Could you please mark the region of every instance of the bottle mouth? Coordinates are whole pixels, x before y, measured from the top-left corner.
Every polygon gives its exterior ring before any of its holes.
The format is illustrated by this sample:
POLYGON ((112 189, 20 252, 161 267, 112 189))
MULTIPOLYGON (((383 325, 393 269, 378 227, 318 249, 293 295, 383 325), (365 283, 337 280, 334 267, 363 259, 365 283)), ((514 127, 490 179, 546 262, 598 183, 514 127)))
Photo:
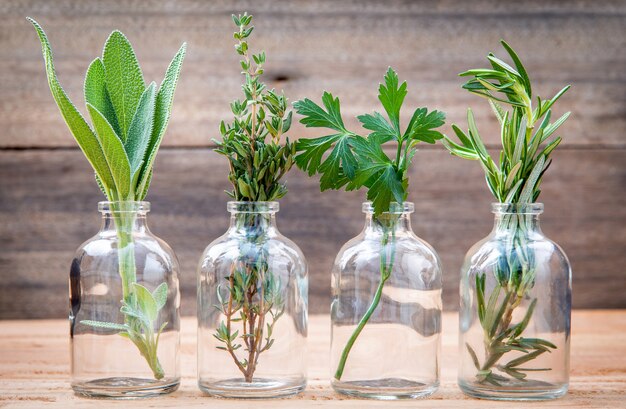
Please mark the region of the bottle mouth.
POLYGON ((144 201, 102 201, 98 203, 98 209, 101 213, 105 214, 112 213, 146 213, 150 211, 150 202, 144 201))
MULTIPOLYGON (((382 213, 385 214, 400 214, 409 213, 409 214, 414 212, 414 202, 404 202, 402 203, 392 202, 389 207, 389 211, 382 213)), ((374 208, 372 202, 367 201, 362 203, 362 212, 369 214, 374 214, 374 208)))
POLYGON ((274 214, 279 211, 279 203, 276 201, 260 201, 256 202, 246 201, 229 201, 227 204, 227 210, 231 213, 235 214, 242 213, 269 214, 274 214))
POLYGON ((538 215, 543 213, 544 207, 543 203, 528 203, 524 204, 516 203, 492 203, 492 212, 495 214, 527 214, 538 215))

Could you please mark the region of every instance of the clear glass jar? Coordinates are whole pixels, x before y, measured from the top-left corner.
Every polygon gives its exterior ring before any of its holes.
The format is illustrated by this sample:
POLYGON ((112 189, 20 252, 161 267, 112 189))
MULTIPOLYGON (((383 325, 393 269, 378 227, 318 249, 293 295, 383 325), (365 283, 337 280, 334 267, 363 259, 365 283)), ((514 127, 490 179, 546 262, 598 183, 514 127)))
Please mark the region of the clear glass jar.
POLYGON ((146 215, 151 205, 147 202, 100 202, 98 207, 102 215, 101 230, 77 250, 71 266, 70 283, 71 385, 75 392, 86 396, 104 398, 130 398, 155 396, 175 391, 180 384, 179 352, 179 309, 180 301, 178 277, 179 266, 176 256, 167 244, 151 233, 146 224, 146 215))
POLYGON ((306 385, 306 351, 308 288, 307 267, 304 257, 299 248, 277 230, 275 215, 279 208, 278 202, 228 202, 228 210, 231 214, 230 226, 226 233, 207 246, 200 261, 198 275, 198 384, 201 390, 211 395, 242 398, 265 398, 291 395, 303 391, 306 385))
POLYGON ((389 212, 375 216, 371 203, 367 202, 362 205, 366 218, 364 230, 344 245, 336 258, 332 273, 332 297, 331 312, 332 328, 331 351, 331 373, 332 385, 335 390, 348 395, 378 399, 395 399, 423 397, 432 394, 439 386, 441 317, 442 313, 442 276, 440 259, 431 246, 414 234, 410 222, 410 215, 414 210, 414 203, 392 204, 389 212))
POLYGON ((569 262, 562 249, 544 235, 539 226, 539 216, 544 208, 540 203, 522 205, 494 203, 492 207, 495 217, 494 229, 489 236, 475 244, 468 252, 461 272, 460 293, 460 363, 458 383, 463 392, 473 397, 504 400, 525 400, 558 398, 567 392, 569 375, 570 324, 571 306, 571 270, 569 262))

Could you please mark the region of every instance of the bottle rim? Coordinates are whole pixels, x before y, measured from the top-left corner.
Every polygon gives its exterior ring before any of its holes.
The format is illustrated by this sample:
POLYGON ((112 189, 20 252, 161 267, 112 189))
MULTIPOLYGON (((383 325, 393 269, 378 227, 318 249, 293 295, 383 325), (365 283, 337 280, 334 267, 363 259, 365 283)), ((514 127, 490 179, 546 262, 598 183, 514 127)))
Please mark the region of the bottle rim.
MULTIPOLYGON (((392 202, 390 205, 389 211, 382 213, 385 214, 398 214, 413 213, 415 209, 414 207, 414 203, 406 201, 402 203, 392 202)), ((367 201, 362 203, 362 212, 369 214, 374 214, 374 207, 371 201, 367 201)))
POLYGON ((523 203, 525 204, 517 203, 492 203, 491 205, 493 214, 530 214, 537 215, 543 213, 544 209, 544 203, 523 203))
POLYGON ((146 213, 150 211, 150 202, 144 201, 99 201, 98 204, 98 211, 104 214, 113 213, 146 213))
POLYGON ((235 214, 242 213, 271 214, 278 212, 280 207, 279 202, 275 201, 229 201, 227 204, 227 210, 231 213, 235 214))

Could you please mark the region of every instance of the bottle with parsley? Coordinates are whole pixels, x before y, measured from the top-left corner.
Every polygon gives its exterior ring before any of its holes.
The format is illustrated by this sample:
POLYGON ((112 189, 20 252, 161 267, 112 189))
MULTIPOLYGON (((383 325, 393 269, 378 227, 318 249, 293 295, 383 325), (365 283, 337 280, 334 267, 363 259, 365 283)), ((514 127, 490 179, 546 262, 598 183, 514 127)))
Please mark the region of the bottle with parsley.
POLYGON ((491 205, 495 217, 494 228, 488 236, 471 247, 467 254, 461 271, 460 292, 460 366, 458 374, 459 385, 466 394, 480 398, 508 400, 552 399, 563 396, 568 390, 571 301, 571 268, 565 253, 541 231, 539 216, 545 208, 538 201, 541 179, 551 162, 551 153, 562 140, 554 134, 568 117, 568 113, 553 121, 550 109, 569 87, 565 87, 551 99, 533 98, 530 79, 519 57, 504 40, 503 45, 513 63, 513 67, 492 54, 488 56, 490 68, 469 70, 460 75, 470 77, 463 87, 471 92, 487 98, 500 124, 502 147, 497 164, 491 157, 478 131, 472 112, 468 109, 468 132, 453 125, 458 142, 447 139, 443 142, 454 156, 479 161, 485 171, 487 184, 497 202, 491 205))
POLYGON ((304 126, 330 129, 330 135, 311 139, 300 139, 297 144, 296 164, 310 175, 320 174, 321 189, 367 189, 367 201, 361 206, 365 216, 364 228, 358 235, 344 245, 337 256, 332 271, 332 295, 331 384, 336 391, 352 396, 385 400, 423 397, 432 394, 439 386, 442 275, 440 259, 431 246, 413 233, 410 216, 414 211, 414 204, 408 201, 408 169, 419 142, 434 143, 444 136, 436 129, 444 124, 444 113, 420 108, 415 110, 403 132, 400 123, 400 109, 407 92, 407 82, 400 84, 396 74, 390 67, 379 89, 379 99, 389 119, 378 113, 360 115, 358 119, 370 134, 362 135, 348 130, 342 120, 339 100, 327 92, 322 95, 322 107, 307 98, 293 104, 304 126))
POLYGON ((241 65, 245 79, 243 86, 244 99, 235 101, 230 105, 235 118, 229 123, 222 122, 220 131, 222 136, 215 151, 227 158, 230 167, 229 180, 233 186, 227 208, 231 215, 228 231, 208 246, 201 258, 198 273, 198 384, 201 390, 211 395, 236 398, 270 398, 292 395, 303 391, 306 385, 306 352, 308 289, 306 261, 297 245, 280 233, 276 224, 276 216, 279 210, 278 200, 288 192, 281 180, 292 167, 295 147, 285 136, 290 127, 292 115, 284 95, 267 89, 261 78, 266 53, 251 54, 247 45, 253 28, 251 15, 232 16, 237 29, 234 36, 237 41, 236 50, 241 57, 241 65))

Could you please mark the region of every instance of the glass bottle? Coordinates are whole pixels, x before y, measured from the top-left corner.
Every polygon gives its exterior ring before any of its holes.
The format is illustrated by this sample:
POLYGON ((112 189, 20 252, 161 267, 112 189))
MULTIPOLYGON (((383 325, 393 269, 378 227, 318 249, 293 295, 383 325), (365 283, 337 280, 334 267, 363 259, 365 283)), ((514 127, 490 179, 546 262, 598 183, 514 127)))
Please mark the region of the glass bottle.
POLYGON ((331 372, 332 386, 336 391, 353 396, 386 400, 423 397, 432 394, 439 386, 441 317, 442 313, 442 276, 440 259, 431 246, 414 234, 410 222, 410 215, 414 210, 414 203, 392 204, 389 211, 375 216, 371 203, 367 202, 362 205, 366 218, 363 231, 344 245, 336 258, 332 273, 332 298, 331 311, 332 329, 331 352, 331 372))
POLYGON ((543 211, 543 205, 539 203, 521 205, 494 203, 492 207, 495 218, 494 228, 488 236, 474 245, 467 254, 461 271, 460 294, 460 364, 458 382, 463 392, 473 397, 504 400, 525 400, 558 398, 567 392, 569 375, 570 324, 571 306, 571 270, 569 262, 562 249, 543 234, 539 224, 539 216, 543 211))
POLYGON ((71 385, 75 392, 86 396, 104 398, 129 398, 154 396, 172 392, 178 388, 180 381, 179 356, 179 304, 178 261, 171 248, 148 229, 146 217, 151 205, 147 202, 100 202, 98 207, 102 215, 101 230, 77 250, 71 266, 69 283, 70 291, 71 385))
POLYGON ((308 288, 307 265, 299 248, 277 230, 275 215, 279 209, 279 202, 229 202, 230 226, 224 235, 214 241, 206 248, 200 261, 198 275, 198 384, 201 390, 211 395, 242 398, 265 398, 291 395, 303 391, 306 385, 306 351, 308 288))

